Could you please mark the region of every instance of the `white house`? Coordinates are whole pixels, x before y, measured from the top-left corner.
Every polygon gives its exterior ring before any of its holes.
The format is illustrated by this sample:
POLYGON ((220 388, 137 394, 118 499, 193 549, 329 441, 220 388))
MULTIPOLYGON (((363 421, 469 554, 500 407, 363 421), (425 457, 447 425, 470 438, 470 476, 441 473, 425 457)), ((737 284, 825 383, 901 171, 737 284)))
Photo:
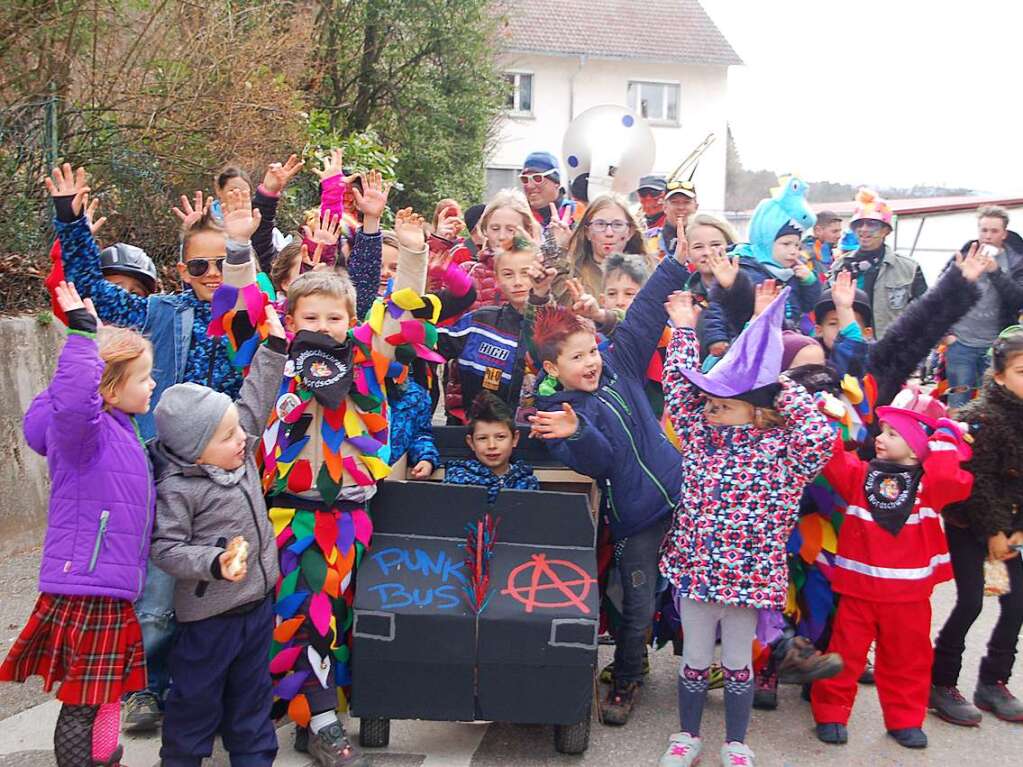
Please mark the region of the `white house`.
POLYGON ((718 139, 703 156, 694 177, 701 208, 710 212, 724 211, 726 151, 726 95, 729 66, 743 63, 697 0, 664 0, 655 4, 636 0, 522 0, 507 5, 508 23, 504 30, 504 65, 509 83, 508 106, 487 171, 488 194, 505 187, 516 187, 524 158, 532 151, 547 150, 562 159, 562 139, 571 119, 592 106, 610 103, 629 107, 649 120, 656 139, 655 173, 668 175, 711 131, 718 139))

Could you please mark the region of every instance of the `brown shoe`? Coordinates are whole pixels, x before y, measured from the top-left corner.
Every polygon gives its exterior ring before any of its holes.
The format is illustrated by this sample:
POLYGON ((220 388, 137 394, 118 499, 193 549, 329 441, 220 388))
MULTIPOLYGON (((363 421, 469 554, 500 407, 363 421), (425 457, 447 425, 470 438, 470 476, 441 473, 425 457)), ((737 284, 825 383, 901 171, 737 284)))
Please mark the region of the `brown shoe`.
POLYGON ((637 681, 620 685, 616 684, 609 692, 607 697, 601 704, 601 720, 605 725, 616 726, 621 726, 627 723, 635 703, 640 685, 637 681))
POLYGON ((778 665, 778 679, 781 684, 802 684, 832 677, 840 673, 843 667, 843 661, 840 655, 836 653, 821 654, 806 637, 797 636, 791 642, 788 650, 778 665))

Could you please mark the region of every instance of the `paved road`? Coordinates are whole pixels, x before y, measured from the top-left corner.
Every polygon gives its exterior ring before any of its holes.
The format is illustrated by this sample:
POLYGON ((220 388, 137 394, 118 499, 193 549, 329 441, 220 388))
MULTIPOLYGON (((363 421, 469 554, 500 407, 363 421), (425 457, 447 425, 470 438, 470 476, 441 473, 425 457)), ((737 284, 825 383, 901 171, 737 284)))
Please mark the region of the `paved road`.
MULTIPOLYGON (((652 655, 652 671, 633 720, 625 728, 606 728, 594 722, 589 751, 581 757, 563 757, 554 751, 550 727, 410 722, 393 723, 391 747, 371 754, 372 767, 565 767, 655 765, 670 733, 677 729, 675 678, 678 662, 667 649, 652 655)), ((850 725, 851 741, 846 747, 826 747, 814 738, 808 705, 800 700, 797 688, 783 688, 777 712, 754 712, 749 741, 757 754, 759 767, 881 767, 939 765, 1019 766, 1023 746, 1023 725, 1010 725, 986 716, 982 727, 973 730, 954 727, 931 717, 925 725, 932 745, 924 752, 908 752, 885 736, 874 688, 863 687, 850 725)), ((33 684, 0 686, 0 767, 53 767, 52 752, 52 731, 59 705, 33 684)), ((33 605, 37 552, 0 560, 0 652, 6 653, 33 605)), ((983 613, 969 639, 962 687, 965 694, 971 695, 977 666, 998 607, 994 599, 986 599, 983 613)), ((723 732, 723 707, 720 693, 712 693, 705 713, 704 732, 710 757, 703 763, 715 766, 723 732)), ((158 765, 158 737, 141 739, 125 739, 126 763, 132 767, 158 765)), ((309 761, 292 750, 290 727, 280 730, 281 749, 276 764, 285 767, 307 767, 309 761)), ((954 590, 948 583, 935 594, 935 626, 940 625, 951 606, 954 590)), ((225 754, 217 752, 209 765, 229 765, 225 754)), ((1023 674, 1015 673, 1015 688, 1023 694, 1023 674)), ((601 648, 603 661, 611 648, 601 648)))

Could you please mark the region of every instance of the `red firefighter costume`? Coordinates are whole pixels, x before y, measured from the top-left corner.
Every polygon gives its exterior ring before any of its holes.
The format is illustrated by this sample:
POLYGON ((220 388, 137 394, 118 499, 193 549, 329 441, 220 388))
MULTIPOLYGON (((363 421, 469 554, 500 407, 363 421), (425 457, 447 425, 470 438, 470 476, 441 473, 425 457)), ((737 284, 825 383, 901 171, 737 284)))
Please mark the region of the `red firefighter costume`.
POLYGON ((934 585, 952 578, 951 564, 940 516, 942 507, 970 496, 973 476, 959 467, 966 451, 952 422, 942 419, 932 437, 923 464, 916 472, 886 473, 884 463, 862 461, 836 438, 834 455, 822 472, 837 494, 847 500, 831 586, 841 596, 828 651, 841 654, 845 666, 840 674, 812 685, 812 711, 816 722, 847 724, 857 692, 857 681, 864 668, 869 647, 876 642, 875 659, 876 684, 887 730, 921 727, 926 713, 933 653, 930 637, 931 610, 930 599, 934 585), (901 504, 906 514, 900 525, 885 518, 884 506, 901 504), (900 485, 903 474, 911 479, 900 485))

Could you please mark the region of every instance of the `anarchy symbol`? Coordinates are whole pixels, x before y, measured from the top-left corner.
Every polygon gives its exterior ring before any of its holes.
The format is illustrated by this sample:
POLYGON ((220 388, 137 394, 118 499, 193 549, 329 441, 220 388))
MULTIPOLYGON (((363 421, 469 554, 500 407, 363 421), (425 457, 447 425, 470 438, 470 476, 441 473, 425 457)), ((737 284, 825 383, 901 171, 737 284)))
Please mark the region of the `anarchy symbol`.
POLYGON ((585 603, 591 587, 597 582, 583 568, 573 562, 562 560, 547 560, 545 554, 534 554, 529 561, 518 566, 509 573, 507 586, 501 593, 510 596, 524 605, 527 613, 533 612, 534 608, 549 609, 575 607, 585 614, 591 612, 585 603), (518 586, 520 575, 527 572, 529 579, 529 584, 525 586, 518 586), (562 596, 563 601, 546 601, 537 597, 540 592, 555 600, 562 596), (567 581, 564 576, 571 578, 567 581))

